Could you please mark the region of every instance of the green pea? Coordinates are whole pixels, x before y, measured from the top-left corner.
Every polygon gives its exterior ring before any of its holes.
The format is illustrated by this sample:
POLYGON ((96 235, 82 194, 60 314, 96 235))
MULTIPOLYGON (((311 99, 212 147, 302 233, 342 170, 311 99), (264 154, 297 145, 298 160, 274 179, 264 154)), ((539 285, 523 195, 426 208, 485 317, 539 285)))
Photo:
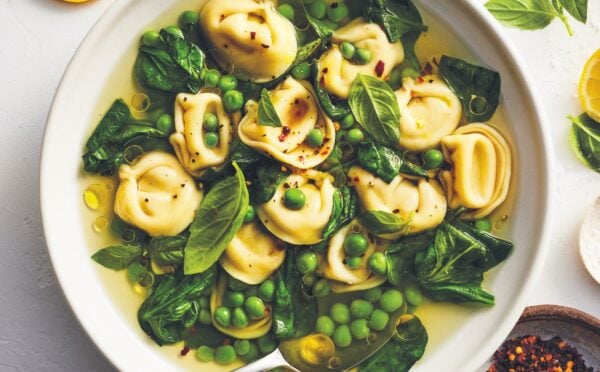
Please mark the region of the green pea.
POLYGON ((326 297, 330 292, 330 287, 328 281, 325 279, 321 279, 317 281, 313 285, 312 289, 312 293, 314 297, 321 298, 326 297))
POLYGON ((146 31, 142 36, 142 43, 147 46, 153 47, 158 46, 161 42, 162 41, 161 37, 159 33, 155 31, 146 31))
POLYGON ((243 293, 239 291, 226 291, 223 297, 223 304, 228 307, 233 308, 239 307, 243 305, 244 303, 245 297, 243 293))
POLYGON ((323 133, 320 129, 314 128, 308 133, 307 138, 308 145, 314 148, 318 148, 322 146, 324 141, 324 137, 323 133))
POLYGON ((205 72, 204 77, 204 83, 206 87, 210 87, 213 88, 217 86, 220 79, 220 73, 216 70, 209 70, 205 72))
POLYGON ((348 7, 343 3, 339 2, 335 2, 330 5, 327 9, 326 14, 328 19, 334 22, 338 23, 348 17, 349 11, 348 7))
POLYGON ((256 286, 249 286, 244 292, 245 297, 248 298, 254 296, 258 296, 258 287, 256 286))
POLYGON ((296 257, 296 266, 298 270, 301 274, 308 274, 313 272, 316 270, 318 263, 318 259, 317 255, 313 252, 309 250, 306 250, 296 257))
POLYGON ((219 141, 219 135, 215 133, 211 132, 209 132, 204 134, 204 139, 205 145, 209 148, 213 148, 217 146, 219 141))
POLYGON ((334 344, 338 347, 348 347, 352 342, 352 336, 350 328, 348 325, 344 324, 337 327, 333 333, 332 338, 334 344))
POLYGON ((238 80, 234 76, 226 75, 228 76, 223 76, 219 81, 217 85, 217 88, 221 90, 221 92, 225 92, 233 90, 237 88, 238 84, 238 80))
POLYGON ((256 296, 252 296, 245 300, 244 306, 249 315, 251 319, 259 319, 265 316, 265 306, 263 300, 256 296))
POLYGON ((228 280, 228 287, 233 291, 240 292, 245 290, 248 286, 249 285, 233 277, 229 277, 228 280))
POLYGON ((165 31, 179 38, 184 39, 184 35, 182 31, 179 27, 175 26, 169 26, 163 29, 165 30, 165 31))
POLYGON ((418 287, 413 285, 410 285, 404 288, 404 295, 408 304, 415 306, 419 306, 423 301, 423 295, 419 288, 418 287))
POLYGON ((278 7, 277 6, 277 11, 282 15, 289 20, 293 22, 295 17, 295 11, 293 7, 289 4, 283 4, 278 7))
POLYGON ((372 58, 372 54, 370 50, 363 48, 357 48, 355 58, 357 62, 358 63, 362 65, 368 64, 371 60, 372 58))
POLYGON ((245 213, 243 223, 246 224, 250 223, 254 220, 256 216, 256 212, 254 207, 252 205, 248 205, 248 206, 245 213))
POLYGON ((218 120, 215 114, 211 113, 206 113, 203 118, 203 128, 205 131, 212 132, 216 132, 218 129, 218 120))
POLYGON ((229 327, 231 324, 231 310, 228 308, 223 306, 216 309, 214 314, 214 318, 216 322, 220 325, 224 327, 229 327))
POLYGON ((362 256, 366 251, 368 247, 368 240, 366 236, 360 233, 352 233, 345 238, 344 243, 344 249, 347 255, 351 256, 356 257, 362 256))
POLYGON ((365 319, 356 319, 350 324, 350 328, 352 335, 355 339, 361 340, 366 338, 369 335, 370 331, 367 320, 365 319))
POLYGON ((209 309, 210 305, 210 299, 207 297, 202 297, 198 299, 198 304, 201 309, 209 309))
POLYGON ((384 311, 380 309, 375 309, 377 310, 374 310, 370 317, 369 322, 369 327, 375 331, 380 331, 384 329, 387 325, 389 320, 389 314, 384 311))
POLYGON ((243 309, 238 307, 233 310, 232 319, 232 324, 234 327, 239 329, 247 327, 249 323, 249 320, 247 315, 244 311, 243 309))
POLYGON ((476 220, 474 224, 474 225, 476 229, 488 232, 490 232, 492 228, 492 224, 490 219, 488 218, 481 218, 483 219, 476 220))
POLYGON ((188 26, 191 25, 195 25, 199 23, 199 13, 194 11, 185 11, 180 15, 179 22, 182 27, 188 26))
POLYGON ((340 44, 340 51, 343 57, 348 60, 352 60, 354 57, 356 52, 356 48, 352 43, 345 41, 340 44))
POLYGON ((231 113, 239 111, 242 107, 244 102, 243 94, 239 91, 234 89, 226 92, 223 96, 223 104, 226 112, 231 113))
POLYGON ((403 78, 409 77, 412 79, 417 79, 420 75, 420 73, 416 70, 412 68, 408 67, 409 68, 404 68, 401 73, 402 80, 403 78))
POLYGON ((355 128, 349 130, 346 135, 346 140, 349 144, 353 145, 357 145, 358 144, 364 140, 364 134, 361 129, 355 128))
POLYGON ((335 327, 334 321, 328 316, 324 315, 318 317, 316 322, 315 329, 316 332, 319 333, 326 335, 330 337, 331 337, 334 331, 335 327))
POLYGON ((260 357, 260 353, 255 343, 251 342, 249 344, 249 351, 245 354, 240 356, 240 357, 244 363, 250 363, 256 360, 260 357))
POLYGON ((346 260, 346 264, 351 270, 355 270, 361 267, 363 262, 362 258, 360 257, 347 257, 346 260))
POLYGON ((275 289, 275 283, 272 279, 268 279, 262 283, 258 288, 258 295, 263 301, 268 302, 272 302, 273 300, 275 289))
POLYGON ((216 348, 215 354, 215 363, 222 365, 228 365, 232 363, 236 360, 237 356, 234 347, 230 345, 223 345, 216 348))
POLYGON ((390 289, 383 293, 379 301, 379 305, 381 309, 388 313, 393 312, 397 310, 402 306, 403 302, 403 297, 401 292, 395 289, 390 289))
POLYGON ((341 124, 342 129, 348 129, 354 125, 355 121, 354 115, 350 113, 343 118, 340 124, 341 124))
POLYGON ((356 319, 364 319, 368 318, 373 311, 374 307, 372 303, 368 301, 361 299, 356 299, 351 302, 350 307, 350 312, 352 317, 356 319))
POLYGON ((215 350, 212 348, 208 346, 202 345, 197 349, 196 353, 196 357, 202 362, 210 362, 214 360, 215 358, 215 350))
POLYGON ((285 206, 290 209, 294 210, 298 210, 304 207, 306 200, 306 196, 303 191, 298 188, 291 188, 285 191, 283 199, 285 206))
POLYGON ((385 255, 381 252, 374 252, 369 258, 367 263, 370 271, 379 276, 384 276, 387 272, 387 261, 385 255))
POLYGON ((324 18, 326 15, 327 9, 327 5, 325 1, 323 0, 314 0, 308 7, 308 12, 310 16, 320 20, 324 18))
POLYGON ((292 77, 293 77, 298 80, 306 80, 310 78, 311 72, 310 64, 305 61, 300 63, 293 68, 291 72, 292 77))
POLYGON ((201 324, 206 325, 210 325, 212 322, 211 313, 210 315, 210 310, 206 308, 204 308, 200 310, 198 316, 198 322, 201 324))
POLYGON ((336 323, 341 324, 346 324, 350 322, 350 311, 347 305, 346 305, 342 303, 336 303, 330 308, 330 312, 329 313, 331 317, 336 323))
POLYGON ((387 84, 394 90, 395 90, 401 87, 402 83, 402 71, 399 66, 398 66, 393 69, 392 70, 389 77, 387 81, 387 84))
POLYGON ((271 333, 267 333, 267 334, 257 339, 257 345, 260 352, 265 355, 270 353, 276 349, 277 348, 277 344, 271 333))
POLYGON ((363 297, 364 299, 373 303, 378 302, 381 296, 382 292, 381 288, 377 287, 368 290, 363 293, 363 297))
POLYGON ((440 168, 444 163, 444 157, 441 151, 440 151, 436 149, 431 149, 426 152, 423 156, 424 163, 425 169, 429 170, 434 169, 440 168))
POLYGON ((156 128, 161 132, 164 134, 170 134, 173 130, 173 117, 169 114, 162 114, 158 119, 156 123, 156 128))
POLYGON ((236 352, 236 354, 240 356, 247 355, 249 352, 251 347, 250 345, 250 341, 248 340, 236 340, 234 343, 234 348, 236 352))

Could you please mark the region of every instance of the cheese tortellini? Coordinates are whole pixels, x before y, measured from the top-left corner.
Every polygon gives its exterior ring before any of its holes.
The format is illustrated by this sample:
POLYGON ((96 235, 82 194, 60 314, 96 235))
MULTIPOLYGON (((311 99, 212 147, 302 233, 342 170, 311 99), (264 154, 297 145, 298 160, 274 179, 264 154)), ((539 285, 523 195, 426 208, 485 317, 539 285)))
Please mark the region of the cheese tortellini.
POLYGON ((228 327, 224 327, 217 322, 214 318, 214 315, 217 308, 223 306, 223 302, 224 296, 227 291, 227 280, 226 275, 220 275, 215 288, 213 289, 210 300, 210 308, 213 319, 212 323, 214 327, 224 334, 240 339, 253 339, 258 338, 266 334, 270 331, 272 324, 272 313, 269 308, 264 317, 256 320, 251 320, 247 326, 242 328, 228 327))
POLYGON ((369 257, 375 252, 383 252, 388 245, 378 241, 370 236, 367 249, 363 257, 363 263, 358 269, 350 269, 345 263, 346 254, 344 248, 344 242, 347 236, 353 233, 361 233, 368 236, 368 233, 356 220, 351 223, 334 234, 328 242, 327 254, 325 260, 322 261, 320 267, 325 277, 330 280, 330 286, 333 291, 338 293, 370 289, 380 285, 386 281, 386 276, 378 276, 370 272, 366 263, 369 257))
POLYGON ((264 226, 274 235, 285 242, 297 245, 306 245, 315 244, 322 241, 323 231, 329 221, 332 214, 335 189, 332 178, 329 174, 313 170, 309 170, 288 176, 278 187, 272 199, 257 208, 257 214, 264 226), (306 203, 300 210, 291 210, 285 206, 283 200, 284 193, 289 188, 299 188, 306 195, 306 203))
POLYGON ((221 266, 233 277, 245 283, 253 285, 261 283, 272 275, 282 264, 285 258, 285 249, 278 245, 276 239, 266 232, 263 229, 257 221, 244 225, 240 228, 220 259, 221 266))
POLYGON ((170 137, 170 141, 179 160, 189 173, 198 176, 207 168, 220 166, 226 161, 229 151, 232 134, 231 119, 224 110, 222 101, 219 95, 212 93, 199 93, 195 95, 187 94, 179 94, 176 99, 175 108, 175 131, 170 137), (206 146, 204 139, 205 132, 204 125, 204 116, 209 113, 215 115, 219 124, 219 144, 213 148, 206 146))
POLYGON ((286 72, 295 59, 298 47, 295 28, 293 24, 276 10, 272 0, 209 0, 201 10, 200 14, 201 20, 200 25, 207 39, 216 50, 212 50, 218 63, 227 71, 233 67, 242 77, 259 82, 264 82, 272 80, 286 72))
POLYGON ((331 119, 321 111, 314 93, 309 84, 300 82, 290 77, 271 92, 271 100, 282 122, 283 127, 275 127, 260 125, 258 121, 258 104, 250 100, 246 106, 247 113, 240 123, 238 130, 239 137, 245 144, 277 160, 300 169, 313 168, 325 161, 334 149, 335 141, 335 128, 331 119), (322 131, 324 140, 322 145, 318 148, 311 147, 307 142, 308 133, 316 128, 322 131))
POLYGON ((400 174, 389 184, 360 167, 354 166, 349 171, 349 176, 357 192, 362 205, 365 210, 380 211, 392 213, 409 222, 406 231, 380 236, 387 239, 395 239, 404 233, 415 233, 434 228, 443 222, 447 209, 447 203, 445 194, 437 181, 420 178, 412 179, 400 174))
POLYGON ((152 236, 173 236, 179 234, 192 222, 197 208, 202 200, 203 194, 197 187, 194 180, 181 165, 176 157, 168 153, 156 152, 144 154, 134 165, 121 165, 118 174, 120 183, 116 193, 114 212, 124 221, 143 230, 152 236))
POLYGON ((415 80, 408 78, 403 79, 403 87, 395 92, 401 115, 400 124, 400 146, 406 149, 414 151, 421 151, 438 146, 443 137, 453 132, 459 124, 462 114, 462 108, 460 100, 450 89, 439 75, 429 75, 415 80))
POLYGON ((373 76, 385 79, 396 65, 401 63, 404 59, 404 49, 400 42, 390 43, 385 32, 378 24, 368 23, 361 17, 336 30, 332 36, 333 45, 323 54, 318 62, 318 77, 321 87, 330 93, 342 99, 348 99, 351 85, 357 75, 361 74, 373 76), (345 41, 353 44, 358 48, 368 49, 373 57, 367 64, 356 64, 344 58, 338 45, 345 41))
POLYGON ((475 123, 460 127, 451 135, 442 138, 442 148, 445 158, 452 166, 451 170, 441 172, 441 179, 445 187, 450 207, 454 209, 463 206, 475 211, 462 214, 464 218, 477 219, 482 218, 488 215, 505 200, 508 194, 512 169, 510 146, 500 133, 488 125, 481 123, 475 123))

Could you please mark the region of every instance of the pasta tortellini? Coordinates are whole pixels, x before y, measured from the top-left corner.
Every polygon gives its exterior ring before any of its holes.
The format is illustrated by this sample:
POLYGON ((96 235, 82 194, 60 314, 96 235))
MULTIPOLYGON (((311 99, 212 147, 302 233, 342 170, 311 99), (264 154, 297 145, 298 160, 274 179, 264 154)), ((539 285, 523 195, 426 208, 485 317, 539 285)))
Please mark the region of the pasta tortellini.
POLYGON ((400 174, 389 184, 360 167, 354 166, 349 171, 349 176, 357 192, 362 205, 365 210, 380 211, 392 213, 409 222, 407 229, 394 234, 383 235, 382 238, 394 239, 405 233, 415 233, 434 228, 443 222, 447 209, 446 197, 438 182, 434 180, 418 179, 412 179, 400 174))
POLYGON ((381 243, 370 237, 367 249, 363 257, 363 265, 356 269, 350 269, 345 263, 346 254, 344 248, 344 242, 347 236, 353 233, 361 233, 368 236, 368 233, 356 220, 351 223, 334 234, 329 241, 327 251, 326 259, 321 262, 321 269, 325 277, 330 280, 330 286, 333 291, 338 293, 370 289, 380 285, 386 281, 386 277, 376 275, 370 272, 366 264, 366 260, 375 252, 384 252, 387 244, 381 243))
POLYGON ((271 235, 264 231, 257 221, 244 225, 239 229, 236 235, 220 258, 220 264, 231 276, 245 283, 254 285, 261 283, 272 275, 282 264, 285 258, 285 251, 271 235))
POLYGON ((442 149, 445 157, 452 166, 451 170, 445 170, 441 172, 441 179, 446 189, 449 206, 454 209, 463 206, 475 211, 462 214, 464 218, 479 219, 488 215, 506 199, 509 189, 512 170, 510 146, 500 133, 488 125, 481 123, 475 123, 460 127, 451 135, 442 138, 442 149))
POLYGON ((355 78, 359 74, 374 76, 384 79, 388 76, 393 68, 404 60, 404 49, 400 42, 390 43, 385 32, 378 24, 368 23, 363 18, 358 18, 333 33, 332 37, 333 45, 322 56, 318 62, 318 78, 321 86, 330 93, 342 99, 348 99, 351 85, 355 78), (367 64, 356 64, 344 58, 338 45, 345 41, 353 44, 358 48, 368 49, 373 57, 367 64))
POLYGON ((114 211, 124 221, 143 230, 152 236, 171 236, 179 234, 192 222, 196 209, 202 200, 203 194, 197 187, 194 180, 181 165, 176 157, 168 153, 152 152, 142 156, 134 165, 121 165, 118 174, 120 183, 116 193, 114 211))
POLYGON ((209 0, 200 12, 201 20, 200 25, 207 39, 215 49, 214 55, 220 65, 226 70, 234 68, 236 72, 253 81, 263 82, 272 80, 286 72, 295 59, 298 47, 294 25, 277 11, 272 1, 268 0, 209 0))
POLYGON ((408 150, 419 151, 438 146, 443 137, 453 132, 459 124, 462 114, 462 108, 460 100, 450 89, 439 75, 429 75, 415 80, 408 78, 403 79, 403 87, 395 92, 401 115, 400 124, 400 146, 408 150))
POLYGON ((275 127, 260 125, 258 121, 258 104, 252 100, 246 105, 247 113, 240 123, 238 130, 240 139, 247 145, 272 157, 277 160, 301 169, 313 168, 325 161, 333 150, 335 142, 335 128, 332 120, 321 111, 312 88, 308 84, 300 82, 290 77, 277 87, 271 94, 271 100, 282 122, 283 127, 275 127), (323 132, 324 143, 319 148, 311 147, 307 142, 308 132, 316 128, 323 132))
POLYGON ((272 324, 272 311, 265 311, 265 316, 259 319, 251 320, 247 326, 242 328, 228 327, 224 327, 214 319, 214 315, 217 308, 223 306, 223 300, 224 296, 227 291, 227 279, 225 275, 220 275, 216 285, 211 294, 210 303, 210 308, 213 319, 212 323, 220 332, 238 339, 253 339, 258 338, 266 334, 270 331, 272 324))
POLYGON ((222 101, 219 95, 212 93, 199 93, 195 95, 187 94, 179 94, 176 99, 175 108, 175 131, 170 137, 170 141, 179 160, 189 173, 198 176, 207 168, 220 166, 226 161, 229 151, 232 133, 231 119, 224 110, 222 101), (213 148, 206 146, 204 139, 205 132, 204 125, 204 118, 205 114, 214 114, 218 121, 219 144, 213 148))
POLYGON ((264 225, 270 232, 283 241, 297 245, 306 245, 315 244, 322 241, 323 231, 330 219, 333 209, 333 199, 335 191, 332 177, 326 173, 311 170, 288 176, 278 187, 272 199, 257 208, 257 214, 264 225), (306 203, 300 210, 291 210, 285 206, 283 200, 284 193, 289 188, 299 188, 306 195, 306 203))

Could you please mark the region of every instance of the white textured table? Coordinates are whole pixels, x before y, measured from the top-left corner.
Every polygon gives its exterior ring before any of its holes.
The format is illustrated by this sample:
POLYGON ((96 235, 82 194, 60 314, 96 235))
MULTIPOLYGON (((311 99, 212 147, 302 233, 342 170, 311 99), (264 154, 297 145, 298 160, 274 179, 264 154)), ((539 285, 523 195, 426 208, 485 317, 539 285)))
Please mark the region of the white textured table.
MULTIPOLYGON (((47 113, 60 78, 69 60, 87 31, 112 1, 96 0, 84 5, 68 5, 56 0, 0 0, 0 197, 0 371, 39 370, 57 371, 110 370, 111 366, 94 347, 71 313, 56 282, 43 240, 38 200, 38 174, 39 152, 47 113)), ((578 114, 581 110, 577 102, 576 87, 582 64, 595 49, 600 48, 600 2, 591 0, 590 19, 587 26, 573 23, 575 36, 569 38, 561 23, 556 22, 544 31, 532 32, 508 30, 531 71, 530 79, 542 95, 549 119, 548 124, 553 137, 556 162, 556 206, 550 252, 538 284, 528 304, 552 303, 572 306, 600 317, 600 288, 586 272, 579 258, 577 241, 578 229, 586 209, 600 193, 600 175, 583 167, 569 149, 567 113, 578 114)))

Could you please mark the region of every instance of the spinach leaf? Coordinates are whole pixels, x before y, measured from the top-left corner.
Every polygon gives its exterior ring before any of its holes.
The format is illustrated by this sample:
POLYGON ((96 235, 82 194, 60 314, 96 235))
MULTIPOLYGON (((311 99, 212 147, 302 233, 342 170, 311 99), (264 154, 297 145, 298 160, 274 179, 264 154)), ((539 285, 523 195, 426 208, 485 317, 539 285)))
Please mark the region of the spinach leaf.
POLYGON ((358 74, 351 87, 348 103, 357 121, 372 138, 377 142, 384 145, 392 147, 398 147, 400 135, 399 131, 400 113, 399 107, 394 93, 388 84, 374 77, 362 74, 358 74))
POLYGON ((189 229, 190 236, 184 249, 184 273, 187 275, 199 273, 209 269, 218 259, 233 238, 243 222, 244 216, 249 203, 249 197, 243 173, 234 162, 235 175, 216 184, 207 194, 204 198, 189 229))
POLYGON ((366 211, 358 216, 359 223, 370 232, 377 236, 397 233, 403 231, 409 232, 407 231, 410 226, 410 221, 407 221, 399 217, 394 214, 382 211, 366 211))
POLYGON ((370 141, 359 143, 357 154, 358 163, 364 168, 377 176, 386 182, 389 183, 401 173, 415 176, 428 177, 427 171, 421 167, 405 160, 394 150, 388 147, 376 144, 370 141))
POLYGON ((152 260, 157 264, 161 266, 165 266, 169 265, 178 266, 183 263, 184 253, 183 253, 188 237, 185 235, 157 237, 151 239, 148 248, 149 254, 152 260))
POLYGON ((196 323, 193 327, 187 328, 182 331, 182 337, 185 343, 185 345, 192 349, 196 349, 202 346, 207 346, 214 348, 223 345, 228 336, 222 333, 213 326, 196 323))
POLYGON ((587 22, 587 18, 588 0, 560 0, 560 2, 570 15, 574 18, 580 22, 585 23, 587 22))
POLYGON ((313 67, 314 85, 316 95, 321 107, 325 112, 328 116, 335 120, 341 120, 349 114, 351 113, 351 111, 347 101, 342 100, 336 97, 331 95, 326 91, 323 88, 318 78, 317 65, 316 67, 316 63, 313 67))
POLYGON ((402 372, 409 371, 413 364, 420 359, 424 354, 428 340, 428 336, 426 330, 419 319, 415 316, 410 314, 404 316, 405 321, 402 321, 397 327, 397 334, 385 345, 378 351, 365 361, 358 366, 358 371, 363 372, 372 372, 387 371, 402 372))
POLYGON ((250 181, 249 191, 251 200, 253 205, 257 205, 265 203, 271 199, 275 193, 278 187, 289 174, 281 170, 281 165, 275 162, 270 161, 265 164, 255 167, 255 173, 249 177, 250 181))
POLYGON ((436 229, 417 234, 403 237, 391 243, 388 246, 385 253, 387 264, 387 273, 388 281, 394 285, 400 285, 408 278, 415 279, 416 273, 414 262, 416 255, 427 250, 430 245, 435 241, 436 229))
POLYGON ((501 84, 501 79, 499 73, 480 66, 474 65, 462 60, 444 55, 440 60, 439 69, 440 73, 452 91, 458 96, 461 101, 469 122, 481 122, 489 120, 495 112, 499 103, 501 84))
POLYGON ((294 334, 294 315, 291 295, 288 291, 287 284, 281 274, 279 272, 276 279, 276 285, 275 289, 273 310, 272 314, 273 324, 272 329, 276 338, 281 341, 293 338, 294 334))
POLYGON ((358 198, 352 188, 346 185, 336 189, 333 198, 333 205, 332 214, 328 223, 325 227, 323 233, 323 240, 326 241, 337 231, 349 223, 358 215, 359 209, 359 203, 358 198))
POLYGON ((111 246, 101 249, 91 256, 92 259, 99 264, 107 268, 115 270, 121 270, 126 268, 134 261, 142 256, 142 250, 139 246, 133 245, 117 245, 115 246, 111 246))
POLYGON ((190 92, 195 93, 199 91, 202 86, 201 74, 205 64, 205 55, 195 44, 164 29, 160 32, 160 40, 157 46, 153 47, 142 45, 139 50, 139 54, 135 66, 135 74, 139 83, 147 89, 153 89, 173 93, 190 92))
POLYGON ((571 116, 567 117, 573 122, 571 133, 571 147, 578 157, 580 161, 591 169, 600 172, 600 123, 596 122, 586 114, 583 114, 578 117, 571 116))
POLYGON ((182 330, 193 324, 189 321, 198 309, 197 300, 205 291, 213 286, 216 280, 217 273, 216 266, 212 267, 200 274, 183 276, 179 275, 162 275, 157 278, 148 296, 141 306, 138 312, 138 321, 142 329, 159 345, 172 344, 182 340, 182 330))
POLYGON ((270 98, 269 93, 266 88, 261 91, 261 97, 258 104, 258 121, 259 125, 265 126, 276 127, 282 127, 281 120, 276 111, 270 98))

